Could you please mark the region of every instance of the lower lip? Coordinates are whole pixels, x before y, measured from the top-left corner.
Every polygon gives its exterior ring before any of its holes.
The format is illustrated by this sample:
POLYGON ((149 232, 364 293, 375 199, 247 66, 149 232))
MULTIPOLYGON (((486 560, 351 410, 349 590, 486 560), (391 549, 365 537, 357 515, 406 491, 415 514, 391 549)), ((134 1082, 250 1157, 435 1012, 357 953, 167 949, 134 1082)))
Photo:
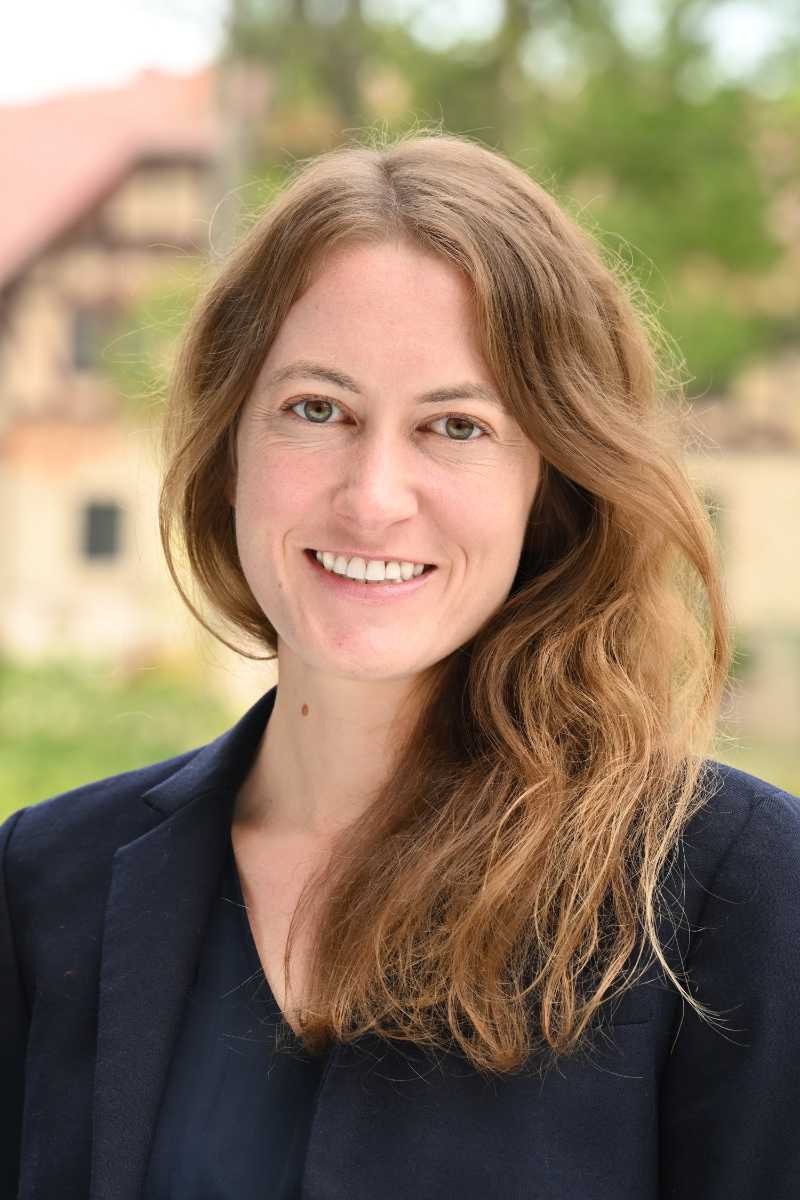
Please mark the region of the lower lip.
POLYGON ((424 586, 436 572, 436 567, 406 581, 394 582, 372 582, 366 583, 341 576, 326 570, 311 550, 306 550, 302 554, 322 583, 334 593, 370 604, 382 604, 406 596, 410 596, 424 586))

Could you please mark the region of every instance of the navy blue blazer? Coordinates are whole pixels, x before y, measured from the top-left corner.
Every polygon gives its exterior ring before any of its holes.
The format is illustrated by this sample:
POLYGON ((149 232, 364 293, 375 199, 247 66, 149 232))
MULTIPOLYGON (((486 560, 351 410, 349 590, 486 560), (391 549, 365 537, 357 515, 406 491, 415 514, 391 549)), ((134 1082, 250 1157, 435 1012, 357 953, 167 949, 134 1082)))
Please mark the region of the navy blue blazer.
MULTIPOLYGON (((709 1028, 654 974, 625 994, 586 1052, 549 1069, 486 1079, 456 1052, 431 1058, 420 1048, 369 1036, 331 1050, 312 1119, 302 1194, 305 1200, 439 1200, 798 1200, 800 1183, 800 800, 754 777, 718 764, 718 792, 687 829, 675 892, 686 913, 669 946, 683 956, 700 998, 727 1016, 727 1034, 709 1028)), ((231 729, 199 751, 93 783, 16 813, 0 827, 1 1076, 0 1147, 2 1197, 41 1200, 132 1200, 140 1194, 163 1087, 219 876, 235 794, 250 765, 276 696, 273 688, 231 729)))

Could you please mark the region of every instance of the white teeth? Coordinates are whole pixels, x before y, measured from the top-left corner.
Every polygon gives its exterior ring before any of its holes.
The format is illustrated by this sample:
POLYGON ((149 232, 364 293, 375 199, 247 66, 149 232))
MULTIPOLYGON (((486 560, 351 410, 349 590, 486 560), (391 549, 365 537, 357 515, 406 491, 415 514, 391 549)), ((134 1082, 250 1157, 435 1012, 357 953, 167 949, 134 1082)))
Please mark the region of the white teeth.
POLYGON ((394 561, 369 560, 356 556, 348 560, 344 556, 317 550, 315 554, 318 561, 329 571, 353 579, 365 582, 381 582, 385 580, 406 581, 421 574, 424 569, 424 564, 416 564, 406 561, 394 561))

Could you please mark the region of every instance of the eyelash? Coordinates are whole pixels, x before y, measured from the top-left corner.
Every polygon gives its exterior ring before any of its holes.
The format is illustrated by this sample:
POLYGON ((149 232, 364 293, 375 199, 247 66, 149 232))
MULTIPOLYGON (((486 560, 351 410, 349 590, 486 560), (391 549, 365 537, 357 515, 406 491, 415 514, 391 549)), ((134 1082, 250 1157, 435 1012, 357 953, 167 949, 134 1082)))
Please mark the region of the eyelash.
MULTIPOLYGON (((295 413, 291 411, 302 404, 316 401, 328 404, 339 409, 338 403, 325 397, 307 396, 297 400, 291 401, 281 406, 280 412, 290 412, 300 420, 312 425, 324 425, 330 422, 315 422, 309 421, 295 413)), ((453 418, 466 422, 481 430, 484 435, 491 437, 491 432, 488 427, 472 417, 456 413, 447 413, 432 419, 428 424, 438 421, 453 418)), ((463 442, 472 442, 482 440, 481 438, 470 437, 466 439, 444 438, 454 443, 463 442)))

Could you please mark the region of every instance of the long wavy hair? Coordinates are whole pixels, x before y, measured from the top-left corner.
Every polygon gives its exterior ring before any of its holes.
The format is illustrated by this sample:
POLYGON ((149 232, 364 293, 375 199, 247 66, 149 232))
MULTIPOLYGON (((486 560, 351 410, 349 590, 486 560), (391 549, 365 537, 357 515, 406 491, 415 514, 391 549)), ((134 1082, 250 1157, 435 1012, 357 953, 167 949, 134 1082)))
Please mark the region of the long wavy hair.
POLYGON ((730 664, 730 625, 710 519, 683 466, 685 401, 674 354, 641 295, 611 257, 524 168, 471 140, 433 130, 394 139, 358 140, 298 165, 287 183, 244 233, 194 307, 177 355, 166 408, 160 522, 166 562, 187 605, 215 636, 252 658, 276 657, 277 633, 251 593, 238 560, 232 508, 223 497, 233 472, 238 417, 282 322, 332 244, 404 239, 453 263, 471 286, 483 355, 519 425, 541 453, 541 476, 511 593, 470 640, 416 681, 409 729, 367 811, 335 841, 329 861, 307 885, 293 917, 284 963, 291 988, 291 951, 299 926, 315 913, 302 1042, 312 1052, 369 1034, 463 1052, 480 1072, 515 1072, 538 1050, 551 1059, 574 1053, 613 1001, 655 967, 707 1023, 718 1017, 692 995, 686 973, 660 940, 660 921, 670 910, 664 880, 680 852, 682 832, 715 786, 709 750, 730 664), (228 640, 188 594, 190 578, 222 622, 270 653, 262 656, 228 640))

